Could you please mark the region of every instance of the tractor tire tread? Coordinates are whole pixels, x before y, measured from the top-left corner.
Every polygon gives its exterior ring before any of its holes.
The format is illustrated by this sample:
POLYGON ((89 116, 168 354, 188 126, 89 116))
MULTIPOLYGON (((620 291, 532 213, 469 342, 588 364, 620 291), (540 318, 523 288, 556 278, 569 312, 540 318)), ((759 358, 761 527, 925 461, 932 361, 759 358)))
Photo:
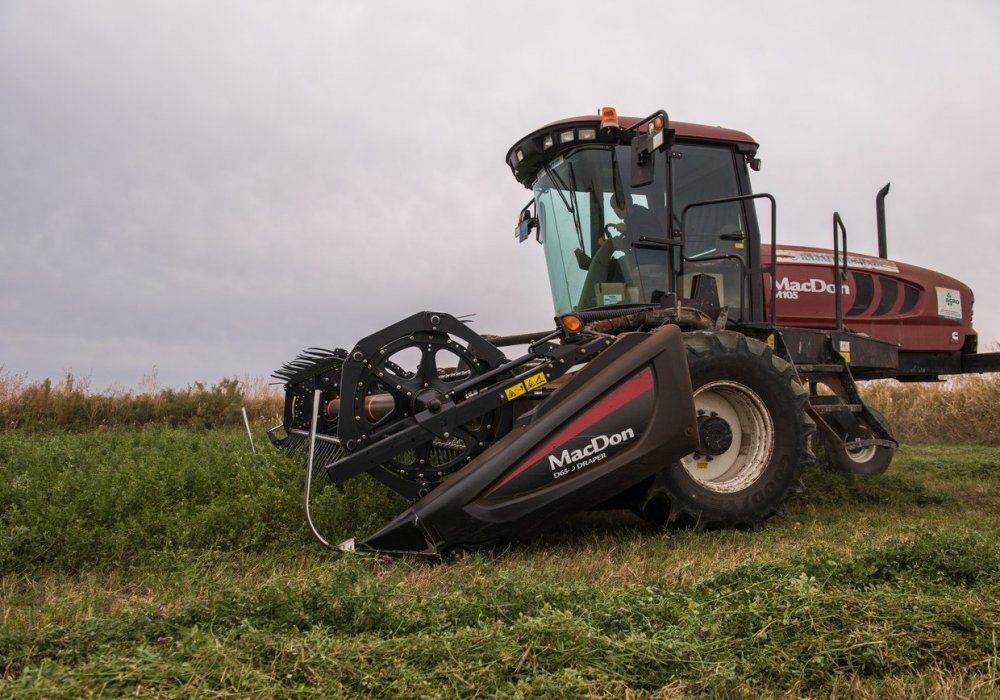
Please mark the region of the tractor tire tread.
POLYGON ((691 528, 697 531, 712 529, 760 529, 768 518, 785 513, 784 504, 789 495, 800 493, 805 490, 800 477, 805 467, 816 460, 808 440, 817 427, 806 413, 808 394, 799 381, 793 366, 775 355, 766 344, 734 331, 695 331, 683 334, 693 381, 697 381, 697 374, 715 371, 712 364, 731 365, 736 357, 738 371, 760 372, 769 376, 763 381, 770 382, 770 391, 796 417, 792 426, 780 422, 782 416, 774 416, 776 442, 782 441, 783 454, 776 453, 760 478, 744 490, 734 494, 733 503, 765 481, 770 491, 755 504, 748 506, 749 498, 731 509, 719 508, 720 494, 710 494, 689 476, 680 462, 672 464, 654 477, 645 493, 641 496, 636 509, 643 518, 657 526, 672 528, 691 528), (791 464, 787 472, 776 462, 786 458, 791 464))

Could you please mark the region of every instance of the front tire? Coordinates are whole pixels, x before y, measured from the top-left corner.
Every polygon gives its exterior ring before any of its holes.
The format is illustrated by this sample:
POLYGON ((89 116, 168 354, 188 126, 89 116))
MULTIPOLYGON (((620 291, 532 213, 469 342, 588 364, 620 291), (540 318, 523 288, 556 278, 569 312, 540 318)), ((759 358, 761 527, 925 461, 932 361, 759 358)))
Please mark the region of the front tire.
POLYGON ((790 364, 773 355, 766 344, 731 331, 711 332, 701 331, 684 334, 697 414, 701 448, 656 474, 639 503, 639 515, 658 526, 705 528, 758 528, 767 518, 783 512, 783 505, 789 494, 802 488, 799 478, 803 468, 814 460, 807 440, 816 427, 805 411, 808 398, 790 364))

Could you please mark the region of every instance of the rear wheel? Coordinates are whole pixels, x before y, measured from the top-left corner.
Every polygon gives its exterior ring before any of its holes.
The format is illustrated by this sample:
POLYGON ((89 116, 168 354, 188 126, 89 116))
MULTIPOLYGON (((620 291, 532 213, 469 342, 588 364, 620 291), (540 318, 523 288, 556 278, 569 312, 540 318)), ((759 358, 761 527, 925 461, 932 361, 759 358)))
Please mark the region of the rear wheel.
MULTIPOLYGON (((835 436, 825 435, 824 444, 829 466, 835 471, 869 476, 881 474, 887 470, 893 458, 895 450, 891 447, 872 445, 856 448, 850 448, 851 439, 864 440, 876 437, 873 431, 866 425, 860 424, 856 434, 847 438, 846 442, 835 436)), ((877 420, 887 425, 883 415, 869 406, 867 410, 874 414, 877 420)))
POLYGON ((800 475, 804 466, 814 460, 807 441, 815 426, 805 413, 807 397, 790 364, 773 355, 767 345, 734 332, 687 332, 684 337, 694 393, 701 447, 656 475, 639 501, 640 515, 656 525, 702 528, 755 528, 772 515, 781 513, 788 493, 801 489, 800 475))

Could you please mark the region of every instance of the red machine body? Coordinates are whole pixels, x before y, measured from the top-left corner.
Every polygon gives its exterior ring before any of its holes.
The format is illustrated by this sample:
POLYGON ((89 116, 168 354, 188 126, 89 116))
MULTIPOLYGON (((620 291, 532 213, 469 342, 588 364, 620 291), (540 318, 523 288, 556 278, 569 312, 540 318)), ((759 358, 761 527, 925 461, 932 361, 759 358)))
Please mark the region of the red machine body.
MULTIPOLYGON (((900 352, 953 352, 974 349, 977 336, 972 326, 973 292, 967 285, 947 275, 915 266, 872 256, 850 253, 848 257, 848 279, 841 286, 845 330, 897 344, 900 352)), ((777 324, 783 326, 819 329, 836 329, 833 254, 832 250, 779 244, 777 252, 777 324)), ((771 245, 761 246, 761 260, 770 260, 771 245)), ((763 288, 770 290, 771 277, 765 273, 763 288)), ((765 306, 770 316, 770 297, 765 294, 765 306)))

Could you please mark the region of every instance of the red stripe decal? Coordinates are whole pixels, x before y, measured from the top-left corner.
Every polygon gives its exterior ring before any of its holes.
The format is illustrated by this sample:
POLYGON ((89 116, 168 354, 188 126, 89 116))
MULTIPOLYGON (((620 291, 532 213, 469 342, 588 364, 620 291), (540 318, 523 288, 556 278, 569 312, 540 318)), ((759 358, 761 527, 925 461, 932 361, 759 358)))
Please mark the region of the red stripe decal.
POLYGON ((631 378, 578 418, 510 472, 485 494, 489 496, 512 480, 568 440, 573 438, 600 420, 653 388, 652 370, 647 368, 631 378))

